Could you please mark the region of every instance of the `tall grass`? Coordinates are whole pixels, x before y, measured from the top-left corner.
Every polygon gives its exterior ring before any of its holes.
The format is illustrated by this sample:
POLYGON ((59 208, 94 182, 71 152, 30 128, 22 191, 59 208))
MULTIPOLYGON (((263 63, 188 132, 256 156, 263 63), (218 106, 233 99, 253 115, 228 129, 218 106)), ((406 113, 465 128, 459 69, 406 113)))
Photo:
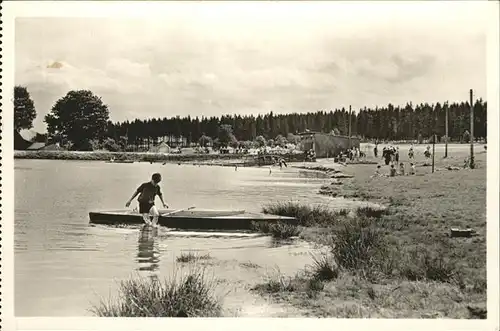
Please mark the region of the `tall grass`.
POLYGON ((448 258, 444 257, 439 251, 432 251, 428 248, 417 247, 405 250, 399 255, 404 255, 399 260, 398 270, 401 277, 405 278, 412 281, 427 280, 450 283, 460 285, 462 281, 457 264, 448 258))
POLYGON ((262 209, 262 213, 284 216, 293 217, 297 219, 298 225, 305 226, 328 226, 334 224, 335 220, 348 214, 349 210, 343 210, 335 211, 330 209, 326 206, 313 206, 305 205, 293 202, 277 202, 266 205, 262 209))
POLYGON ((323 281, 330 281, 336 279, 339 275, 339 270, 337 265, 334 260, 334 258, 326 254, 323 254, 319 256, 313 256, 312 277, 315 279, 323 281))
POLYGON ((121 281, 118 299, 105 301, 101 300, 100 304, 92 307, 91 312, 100 317, 174 317, 178 316, 199 317, 216 317, 222 315, 222 307, 220 301, 215 295, 215 283, 208 280, 203 269, 193 269, 186 274, 161 281, 157 279, 138 278, 121 281))
POLYGON ((298 236, 300 235, 300 231, 299 227, 293 224, 289 224, 282 222, 265 222, 259 221, 261 222, 252 222, 252 226, 253 230, 258 231, 265 234, 269 234, 275 239, 283 240, 298 236))
POLYGON ((267 294, 286 292, 305 292, 312 296, 317 292, 323 290, 324 284, 321 280, 313 277, 304 272, 295 274, 294 276, 288 276, 284 275, 278 271, 275 275, 271 276, 265 283, 259 284, 253 287, 252 290, 262 293, 269 293, 267 294))
POLYGON ((211 258, 209 254, 199 255, 196 254, 192 252, 187 252, 189 253, 181 253, 181 255, 176 258, 176 261, 180 263, 188 263, 193 262, 199 260, 207 260, 211 258))
POLYGON ((382 216, 387 214, 387 210, 383 208, 377 208, 370 206, 364 206, 366 207, 361 207, 356 210, 356 213, 358 216, 372 218, 381 218, 382 216))
POLYGON ((331 239, 330 248, 338 266, 343 269, 362 274, 371 274, 375 271, 379 271, 382 262, 387 256, 386 242, 383 231, 378 230, 375 226, 375 219, 363 217, 359 217, 354 219, 342 222, 340 226, 334 230, 331 239))

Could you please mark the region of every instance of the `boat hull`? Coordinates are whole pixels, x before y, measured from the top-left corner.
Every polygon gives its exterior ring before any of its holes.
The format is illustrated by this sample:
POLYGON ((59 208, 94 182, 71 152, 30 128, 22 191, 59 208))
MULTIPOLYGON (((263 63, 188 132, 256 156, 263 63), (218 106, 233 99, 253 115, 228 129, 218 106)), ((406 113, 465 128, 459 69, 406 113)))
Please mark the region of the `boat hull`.
MULTIPOLYGON (((297 221, 295 218, 259 213, 249 213, 242 210, 231 211, 229 210, 195 210, 182 210, 175 213, 175 210, 159 210, 160 214, 158 223, 162 226, 179 229, 216 230, 252 230, 252 222, 275 222, 279 221, 297 225, 297 221)), ((120 224, 143 224, 142 215, 137 212, 126 210, 117 210, 113 211, 89 212, 90 223, 97 224, 113 225, 120 224)))

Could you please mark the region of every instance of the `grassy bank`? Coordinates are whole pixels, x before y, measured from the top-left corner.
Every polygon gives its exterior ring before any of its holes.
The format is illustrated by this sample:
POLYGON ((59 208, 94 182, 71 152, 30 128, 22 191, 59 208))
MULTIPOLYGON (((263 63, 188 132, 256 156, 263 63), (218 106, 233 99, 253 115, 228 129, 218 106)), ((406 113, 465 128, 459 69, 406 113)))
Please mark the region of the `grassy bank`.
POLYGON ((354 176, 330 186, 330 190, 321 190, 325 194, 371 201, 385 205, 385 209, 367 207, 354 212, 345 211, 333 212, 320 207, 303 206, 291 203, 283 203, 266 207, 264 211, 285 216, 293 216, 299 219, 300 226, 294 229, 287 228, 283 235, 273 234, 277 239, 291 233, 327 246, 328 254, 320 255, 301 273, 292 278, 274 274, 268 281, 255 287, 254 290, 279 302, 285 302, 308 311, 311 316, 355 317, 428 318, 446 317, 457 318, 486 318, 486 181, 485 154, 476 154, 477 169, 446 170, 448 166, 462 166, 463 158, 437 159, 436 172, 431 174, 431 168, 418 163, 417 176, 378 177, 372 178, 374 167, 366 165, 347 166, 343 171, 354 176), (450 236, 450 228, 472 228, 475 234, 467 238, 455 238, 450 236))
POLYGON ((170 279, 161 280, 154 278, 136 278, 120 282, 119 297, 114 299, 104 300, 90 309, 93 314, 100 317, 217 317, 222 316, 222 304, 215 294, 215 283, 209 280, 203 269, 195 268, 180 276, 176 275, 170 279))

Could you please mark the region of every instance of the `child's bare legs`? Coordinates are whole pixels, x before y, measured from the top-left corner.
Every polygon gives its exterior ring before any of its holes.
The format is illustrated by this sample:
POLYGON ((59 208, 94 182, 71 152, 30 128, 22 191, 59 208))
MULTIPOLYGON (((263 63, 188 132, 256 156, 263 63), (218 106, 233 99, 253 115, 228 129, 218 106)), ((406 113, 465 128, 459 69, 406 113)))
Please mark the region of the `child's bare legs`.
POLYGON ((142 216, 144 221, 146 225, 151 225, 150 214, 148 213, 143 213, 142 216))
POLYGON ((150 214, 153 218, 152 225, 153 223, 153 226, 157 227, 158 225, 159 213, 157 208, 155 207, 157 206, 152 206, 150 210, 150 214))

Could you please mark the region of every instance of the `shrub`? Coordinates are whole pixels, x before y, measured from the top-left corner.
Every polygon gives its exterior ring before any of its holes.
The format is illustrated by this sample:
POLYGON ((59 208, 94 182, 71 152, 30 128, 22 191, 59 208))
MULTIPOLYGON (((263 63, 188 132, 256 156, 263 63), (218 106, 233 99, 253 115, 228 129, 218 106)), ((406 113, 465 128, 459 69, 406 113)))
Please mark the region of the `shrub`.
POLYGON ((176 261, 182 263, 187 263, 192 262, 198 260, 203 260, 210 259, 210 255, 209 254, 201 255, 197 255, 191 252, 187 252, 189 253, 181 253, 181 255, 177 257, 176 261))
POLYGON ((305 292, 312 296, 314 291, 315 292, 323 290, 324 286, 323 282, 321 280, 309 277, 304 273, 298 273, 292 277, 284 275, 278 272, 275 276, 269 278, 267 282, 254 286, 253 290, 263 293, 270 293, 293 292, 305 292))
POLYGON ((359 216, 363 217, 381 218, 385 213, 386 215, 386 211, 385 209, 368 206, 364 206, 366 207, 361 207, 356 210, 356 214, 359 216))
POLYGON ((438 251, 434 252, 427 248, 417 248, 406 250, 405 254, 406 258, 402 258, 401 264, 399 268, 400 275, 409 280, 415 281, 418 280, 427 280, 451 283, 461 282, 462 281, 458 272, 457 265, 446 258, 438 251))
POLYGON ((252 225, 253 229, 260 232, 265 234, 269 234, 275 239, 287 239, 298 236, 300 233, 300 229, 295 225, 290 224, 282 222, 253 222, 252 225))
POLYGON ((326 255, 322 255, 319 257, 313 257, 312 276, 315 279, 323 281, 329 281, 335 279, 339 276, 339 271, 332 257, 326 255))
POLYGON ((335 230, 330 244, 332 252, 339 267, 351 271, 365 273, 375 271, 380 268, 386 254, 384 234, 375 228, 372 219, 364 218, 358 218, 351 220, 345 221, 335 230))
POLYGON ((102 299, 99 306, 95 306, 90 310, 96 315, 102 317, 174 317, 178 316, 199 317, 214 317, 221 316, 222 312, 222 307, 219 301, 215 296, 213 283, 208 281, 203 270, 193 270, 178 279, 174 278, 163 282, 157 279, 147 279, 143 278, 126 280, 121 282, 120 287, 120 295, 118 300, 105 302, 102 299))
POLYGON ((293 217, 297 219, 300 226, 311 226, 316 225, 325 226, 332 225, 336 219, 337 219, 341 216, 346 216, 349 211, 345 210, 334 211, 325 206, 315 206, 303 205, 292 202, 279 202, 265 205, 262 209, 263 213, 284 216, 293 217))

